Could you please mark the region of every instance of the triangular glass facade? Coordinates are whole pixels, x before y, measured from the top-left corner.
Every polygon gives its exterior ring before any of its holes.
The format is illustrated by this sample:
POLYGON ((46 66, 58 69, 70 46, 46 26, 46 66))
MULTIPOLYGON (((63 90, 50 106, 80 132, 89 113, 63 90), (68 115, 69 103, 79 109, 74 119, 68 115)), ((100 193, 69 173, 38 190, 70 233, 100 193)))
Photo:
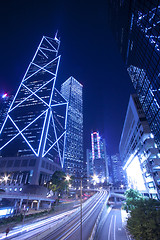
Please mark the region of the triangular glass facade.
POLYGON ((52 39, 44 36, 41 41, 35 54, 24 76, 17 92, 10 107, 6 118, 0 132, 0 149, 2 157, 11 156, 19 156, 34 155, 38 157, 47 157, 53 161, 58 159, 62 167, 64 163, 64 151, 66 128, 66 123, 68 103, 55 87, 56 78, 60 59, 58 52, 60 41, 56 38, 52 39))

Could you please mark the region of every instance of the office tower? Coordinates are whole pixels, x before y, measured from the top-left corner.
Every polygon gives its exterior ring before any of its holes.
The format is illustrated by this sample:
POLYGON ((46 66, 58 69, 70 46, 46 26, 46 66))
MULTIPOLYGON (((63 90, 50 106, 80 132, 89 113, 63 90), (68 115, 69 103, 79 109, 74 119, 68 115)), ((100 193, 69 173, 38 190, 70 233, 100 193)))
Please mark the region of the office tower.
POLYGON ((1 153, 0 164, 0 171, 2 176, 9 174, 11 183, 15 182, 20 183, 42 184, 49 180, 54 171, 63 167, 64 155, 64 145, 66 130, 66 113, 68 102, 64 99, 60 93, 55 87, 56 79, 60 58, 58 55, 58 51, 60 42, 55 35, 55 39, 44 36, 41 41, 33 58, 29 65, 10 107, 8 111, 7 116, 2 126, 0 133, 0 149, 1 153))
POLYGON ((112 172, 111 176, 112 174, 112 182, 114 187, 121 187, 123 184, 123 186, 126 185, 125 177, 124 176, 124 172, 122 167, 122 163, 119 155, 118 153, 114 155, 111 155, 110 159, 111 159, 112 172))
POLYGON ((0 98, 0 130, 1 128, 3 123, 7 115, 8 110, 11 103, 13 99, 13 96, 10 96, 6 93, 4 93, 0 98))
POLYGON ((75 182, 79 182, 80 181, 76 178, 83 176, 83 94, 82 96, 83 87, 76 79, 71 76, 62 84, 61 88, 61 92, 64 97, 68 102, 68 107, 67 126, 66 141, 64 163, 64 169, 67 174, 75 176, 75 182))
POLYGON ((91 176, 95 175, 94 174, 94 168, 92 158, 92 151, 89 149, 87 149, 86 152, 87 166, 87 177, 88 179, 92 177, 91 176))
POLYGON ((113 184, 113 176, 112 163, 111 156, 109 155, 107 155, 108 171, 109 179, 109 184, 113 184))
POLYGON ((112 1, 110 0, 108 9, 109 21, 112 31, 118 45, 121 54, 126 65, 128 71, 141 104, 156 142, 160 148, 160 43, 159 39, 160 23, 160 4, 159 0, 134 0, 136 1, 128 0, 116 0, 112 1))
POLYGON ((128 181, 128 186, 132 188, 136 189, 154 198, 160 197, 160 154, 154 139, 154 135, 151 132, 148 122, 146 118, 138 97, 136 94, 130 96, 130 98, 126 115, 120 142, 119 147, 120 156, 123 163, 123 168, 126 172, 128 181))
POLYGON ((107 156, 106 152, 106 148, 105 139, 101 138, 99 134, 99 132, 93 132, 92 134, 91 132, 91 137, 92 155, 93 172, 102 182, 104 181, 108 182, 109 181, 108 166, 107 156))

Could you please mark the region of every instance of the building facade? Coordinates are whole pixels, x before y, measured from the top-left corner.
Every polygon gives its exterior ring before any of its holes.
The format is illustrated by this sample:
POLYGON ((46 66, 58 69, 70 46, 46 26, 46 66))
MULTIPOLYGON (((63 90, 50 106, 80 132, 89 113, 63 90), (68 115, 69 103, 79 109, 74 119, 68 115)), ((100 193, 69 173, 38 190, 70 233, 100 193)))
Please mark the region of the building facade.
POLYGON ((100 181, 104 182, 104 181, 108 183, 109 179, 108 166, 108 160, 106 152, 106 146, 105 139, 101 138, 99 134, 99 132, 93 132, 91 133, 91 137, 92 155, 92 163, 90 160, 90 164, 92 164, 92 167, 89 167, 93 170, 93 174, 97 176, 99 180, 100 181))
POLYGON ((66 80, 62 85, 61 88, 61 92, 64 97, 68 102, 67 128, 66 139, 65 151, 64 160, 64 169, 67 174, 72 175, 75 177, 75 181, 79 182, 78 178, 83 176, 83 122, 83 86, 76 79, 71 76, 71 77, 66 80))
POLYGON ((13 99, 13 96, 10 96, 6 93, 4 93, 0 98, 0 117, 1 115, 0 120, 0 129, 1 129, 7 115, 8 110, 11 103, 13 99))
POLYGON ((64 161, 64 146, 66 130, 66 119, 68 102, 63 97, 55 87, 57 73, 59 65, 60 57, 58 53, 60 42, 57 37, 53 38, 47 37, 44 36, 41 41, 33 58, 29 65, 16 94, 9 108, 7 115, 0 131, 0 172, 2 179, 7 175, 9 176, 11 183, 38 184, 44 184, 44 182, 48 181, 55 170, 62 169, 64 161))
POLYGON ((89 149, 87 149, 86 152, 87 166, 87 178, 90 179, 92 178, 90 177, 94 175, 94 169, 92 157, 92 151, 89 149))
POLYGON ((111 0, 107 2, 109 5, 108 10, 109 22, 114 36, 118 45, 121 54, 125 63, 135 89, 149 124, 151 130, 154 135, 155 141, 160 148, 160 43, 159 39, 160 25, 160 4, 159 0, 134 0, 136 1, 128 0, 117 0, 111 1, 111 0))
POLYGON ((112 179, 112 183, 114 187, 118 187, 125 186, 126 184, 125 178, 124 176, 124 172, 122 166, 122 162, 120 158, 120 156, 118 153, 110 156, 111 162, 112 174, 111 172, 112 179))
POLYGON ((120 142, 119 147, 120 156, 123 163, 123 168, 126 172, 129 187, 136 189, 149 196, 155 198, 160 198, 160 154, 154 139, 154 135, 151 132, 148 122, 146 118, 138 97, 136 94, 130 96, 128 107, 124 124, 120 142))

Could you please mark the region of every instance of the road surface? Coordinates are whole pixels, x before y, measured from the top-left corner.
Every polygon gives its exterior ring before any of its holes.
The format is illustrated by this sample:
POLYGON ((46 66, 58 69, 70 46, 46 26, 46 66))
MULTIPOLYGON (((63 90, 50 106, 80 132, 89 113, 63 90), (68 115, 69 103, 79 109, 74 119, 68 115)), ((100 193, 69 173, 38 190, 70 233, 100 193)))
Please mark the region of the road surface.
POLYGON ((36 221, 33 223, 23 225, 18 227, 11 230, 6 238, 4 233, 0 235, 0 239, 12 239, 19 240, 30 239, 34 240, 37 236, 41 239, 64 240, 64 239, 75 240, 88 240, 98 215, 102 208, 105 201, 107 197, 107 191, 99 191, 82 205, 82 216, 81 213, 81 208, 71 210, 66 212, 40 221, 36 221))
POLYGON ((99 240, 130 240, 130 238, 127 234, 124 227, 124 220, 121 212, 125 210, 121 210, 121 206, 115 205, 107 216, 106 212, 107 214, 107 207, 103 213, 99 227, 98 232, 96 235, 96 239, 99 240))

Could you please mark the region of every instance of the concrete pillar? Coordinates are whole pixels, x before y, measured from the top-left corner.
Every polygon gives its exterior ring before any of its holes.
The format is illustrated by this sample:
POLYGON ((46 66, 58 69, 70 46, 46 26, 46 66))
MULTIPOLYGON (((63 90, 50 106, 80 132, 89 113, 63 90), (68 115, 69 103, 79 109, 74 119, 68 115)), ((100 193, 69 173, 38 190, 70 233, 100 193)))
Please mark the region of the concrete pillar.
POLYGON ((27 182, 28 176, 29 174, 27 172, 25 179, 25 185, 27 182))
POLYGON ((117 202, 117 198, 115 196, 114 199, 115 205, 117 202))
POLYGON ((51 208, 51 201, 49 204, 49 208, 51 208))
POLYGON ((16 174, 15 183, 16 185, 18 178, 18 174, 16 174))
POLYGON ((22 183, 23 173, 20 175, 20 185, 22 183))
POLYGON ((33 203, 34 205, 33 200, 31 204, 31 209, 33 209, 33 203))
POLYGON ((20 202, 20 209, 22 207, 23 199, 21 199, 20 202))
POLYGON ((10 177, 10 182, 11 184, 14 183, 13 178, 13 174, 14 176, 13 172, 10 177))
POLYGON ((41 200, 38 200, 37 205, 37 210, 39 210, 39 208, 41 200))

